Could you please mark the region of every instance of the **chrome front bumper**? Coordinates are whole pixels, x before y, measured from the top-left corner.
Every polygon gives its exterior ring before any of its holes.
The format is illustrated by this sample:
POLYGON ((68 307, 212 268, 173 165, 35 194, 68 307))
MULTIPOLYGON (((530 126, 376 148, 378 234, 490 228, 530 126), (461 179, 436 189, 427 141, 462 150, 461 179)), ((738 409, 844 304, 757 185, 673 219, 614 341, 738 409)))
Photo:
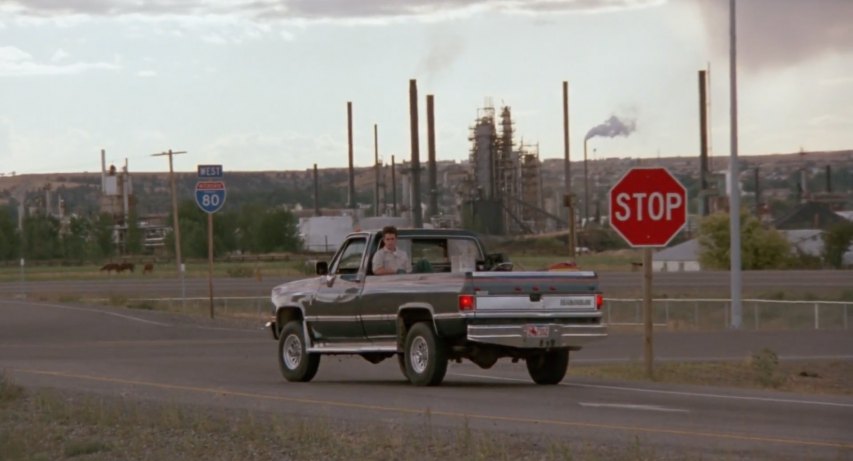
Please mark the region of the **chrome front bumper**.
POLYGON ((467 325, 467 337, 468 341, 526 349, 551 348, 564 348, 579 349, 588 343, 606 338, 607 334, 607 325, 570 325, 550 323, 526 323, 524 324, 502 325, 467 325))

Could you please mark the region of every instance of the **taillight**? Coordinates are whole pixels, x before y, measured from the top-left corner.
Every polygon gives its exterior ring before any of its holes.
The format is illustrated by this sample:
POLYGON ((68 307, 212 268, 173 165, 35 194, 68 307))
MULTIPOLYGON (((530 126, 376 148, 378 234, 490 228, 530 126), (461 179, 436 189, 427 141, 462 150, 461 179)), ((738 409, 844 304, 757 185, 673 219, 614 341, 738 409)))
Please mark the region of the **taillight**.
POLYGON ((602 308, 604 300, 603 299, 603 295, 601 294, 596 294, 595 299, 596 309, 600 310, 602 308))
POLYGON ((458 307, 460 311, 470 311, 476 309, 476 299, 474 295, 466 294, 462 294, 464 295, 459 295, 458 302, 458 307))

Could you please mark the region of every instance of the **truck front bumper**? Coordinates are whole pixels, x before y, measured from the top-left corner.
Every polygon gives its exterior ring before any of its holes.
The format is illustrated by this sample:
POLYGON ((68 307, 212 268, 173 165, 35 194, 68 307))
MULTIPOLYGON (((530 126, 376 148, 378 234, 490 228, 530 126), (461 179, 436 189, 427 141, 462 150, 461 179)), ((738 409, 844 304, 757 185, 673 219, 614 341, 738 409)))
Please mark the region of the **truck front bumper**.
POLYGON ((473 342, 497 345, 523 349, 559 348, 580 349, 587 343, 606 338, 607 334, 607 329, 606 325, 597 324, 593 325, 570 325, 554 323, 528 323, 524 324, 498 325, 467 325, 467 339, 473 342))

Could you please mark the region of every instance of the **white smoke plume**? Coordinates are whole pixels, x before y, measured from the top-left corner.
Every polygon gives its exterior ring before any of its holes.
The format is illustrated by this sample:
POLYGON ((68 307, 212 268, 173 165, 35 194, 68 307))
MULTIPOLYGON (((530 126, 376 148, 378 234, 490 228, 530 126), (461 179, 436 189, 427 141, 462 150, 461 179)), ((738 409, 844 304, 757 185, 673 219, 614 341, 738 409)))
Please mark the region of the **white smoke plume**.
POLYGON ((633 120, 628 120, 624 121, 613 115, 603 123, 596 126, 589 130, 586 135, 584 141, 586 141, 596 136, 603 137, 629 136, 636 129, 636 122, 633 120))

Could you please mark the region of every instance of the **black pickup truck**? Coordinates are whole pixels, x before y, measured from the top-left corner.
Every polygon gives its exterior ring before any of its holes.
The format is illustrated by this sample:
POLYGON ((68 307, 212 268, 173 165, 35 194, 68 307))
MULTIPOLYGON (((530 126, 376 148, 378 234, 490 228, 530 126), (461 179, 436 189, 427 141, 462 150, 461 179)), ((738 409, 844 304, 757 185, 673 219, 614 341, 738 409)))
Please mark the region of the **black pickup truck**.
POLYGON ((462 230, 434 229, 399 229, 397 246, 411 256, 411 273, 392 275, 372 275, 372 256, 381 244, 381 231, 354 232, 347 237, 330 261, 316 263, 317 276, 276 286, 272 291, 274 318, 268 325, 278 342, 278 360, 282 374, 288 381, 310 381, 317 372, 322 354, 359 354, 373 364, 395 356, 404 375, 415 385, 438 385, 443 380, 449 360, 468 359, 483 368, 491 368, 499 358, 523 359, 533 381, 539 384, 557 384, 564 378, 569 360, 569 352, 581 349, 588 342, 605 338, 607 334, 601 315, 602 299, 595 272, 512 271, 512 265, 500 255, 488 255, 476 234, 462 230))

